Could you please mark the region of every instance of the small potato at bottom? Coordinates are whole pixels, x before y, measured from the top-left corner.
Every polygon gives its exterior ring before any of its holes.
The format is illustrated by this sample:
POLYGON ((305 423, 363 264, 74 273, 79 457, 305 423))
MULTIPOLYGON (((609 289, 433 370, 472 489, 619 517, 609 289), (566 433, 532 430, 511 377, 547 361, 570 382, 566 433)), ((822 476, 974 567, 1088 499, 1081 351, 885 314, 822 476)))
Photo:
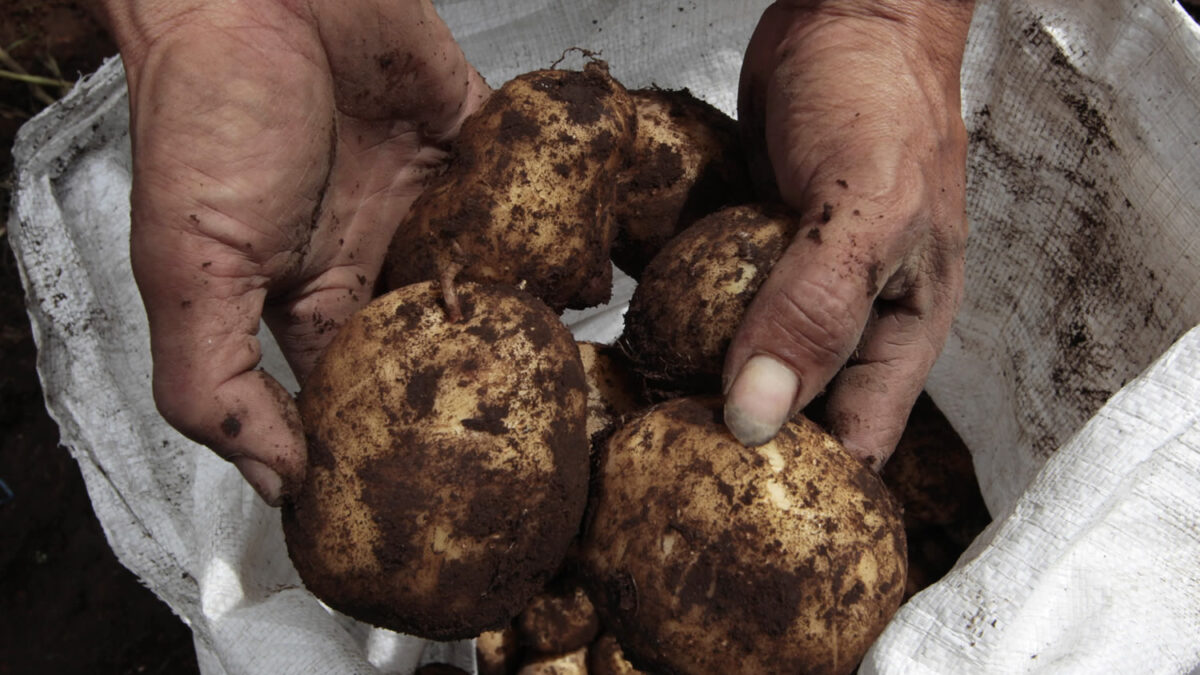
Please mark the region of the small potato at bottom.
POLYGON ((645 672, 637 669, 625 659, 624 654, 620 646, 611 634, 602 634, 588 649, 587 667, 589 675, 643 675, 645 672))
POLYGON ((463 283, 457 288, 463 320, 449 321, 436 283, 409 285, 377 299, 346 322, 316 365, 298 399, 309 451, 307 474, 300 493, 283 508, 283 524, 290 556, 307 588, 333 608, 361 620, 401 632, 441 640, 468 638, 504 625, 517 615, 559 568, 582 520, 589 470, 588 442, 585 434, 586 386, 576 343, 554 313, 540 301, 514 288, 463 283))
POLYGON ((538 657, 522 666, 516 675, 587 675, 588 671, 586 663, 587 653, 586 647, 564 655, 538 657))
POLYGON ((593 604, 582 587, 573 583, 552 584, 547 590, 534 597, 526 608, 518 617, 515 623, 521 643, 537 653, 547 655, 563 654, 588 645, 596 636, 599 631, 599 621, 593 604))
POLYGON ((590 517, 580 546, 583 569, 605 626, 618 638, 630 662, 639 669, 683 675, 740 674, 850 673, 898 607, 905 585, 905 536, 898 508, 877 476, 813 423, 802 418, 787 423, 773 441, 755 448, 744 447, 724 428, 720 398, 675 398, 632 419, 608 440, 594 484, 590 517))
POLYGON ((475 639, 477 668, 479 675, 508 675, 517 669, 519 649, 516 629, 510 624, 503 628, 482 633, 475 639))

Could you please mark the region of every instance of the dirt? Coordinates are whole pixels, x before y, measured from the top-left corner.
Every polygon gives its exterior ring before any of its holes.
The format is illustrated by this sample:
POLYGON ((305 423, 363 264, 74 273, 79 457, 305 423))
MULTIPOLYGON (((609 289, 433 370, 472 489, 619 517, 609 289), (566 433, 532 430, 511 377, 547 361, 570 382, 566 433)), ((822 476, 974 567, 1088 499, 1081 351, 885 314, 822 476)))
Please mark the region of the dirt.
MULTIPOLYGON (((77 463, 59 443, 58 429, 46 412, 35 368, 36 352, 24 304, 24 295, 5 228, 11 196, 12 142, 20 125, 65 90, 42 86, 40 94, 24 83, 0 78, 0 215, 0 329, 0 578, 0 673, 199 673, 189 629, 114 556, 92 510, 77 463)), ((116 49, 96 21, 76 3, 47 0, 6 0, 0 7, 0 47, 31 75, 68 80, 93 71, 116 49)), ((0 64, 1 70, 12 71, 11 65, 0 64)))

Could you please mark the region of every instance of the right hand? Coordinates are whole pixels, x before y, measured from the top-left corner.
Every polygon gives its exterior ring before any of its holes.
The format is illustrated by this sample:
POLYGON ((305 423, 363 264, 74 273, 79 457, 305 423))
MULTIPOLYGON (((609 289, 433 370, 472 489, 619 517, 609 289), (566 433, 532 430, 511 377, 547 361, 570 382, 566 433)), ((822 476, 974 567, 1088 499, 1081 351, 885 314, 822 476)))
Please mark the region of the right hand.
POLYGON ((852 455, 879 469, 895 448, 927 376, 944 344, 963 293, 967 223, 965 202, 967 138, 961 115, 959 70, 973 9, 971 0, 779 0, 765 11, 746 51, 739 98, 740 121, 750 131, 751 157, 763 183, 777 186, 779 197, 799 214, 804 226, 761 286, 726 354, 726 419, 734 435, 749 446, 768 442, 790 416, 825 392, 825 422, 852 455))
POLYGON ((260 370, 259 323, 265 319, 301 382, 342 321, 369 300, 389 241, 429 174, 446 159, 446 145, 489 92, 427 0, 408 2, 357 0, 335 3, 303 3, 296 0, 233 0, 219 4, 197 0, 107 0, 105 10, 124 62, 130 91, 133 168, 131 258, 149 320, 155 402, 166 421, 235 464, 266 502, 276 504, 302 481, 306 459, 305 440, 294 401, 279 383, 260 370))

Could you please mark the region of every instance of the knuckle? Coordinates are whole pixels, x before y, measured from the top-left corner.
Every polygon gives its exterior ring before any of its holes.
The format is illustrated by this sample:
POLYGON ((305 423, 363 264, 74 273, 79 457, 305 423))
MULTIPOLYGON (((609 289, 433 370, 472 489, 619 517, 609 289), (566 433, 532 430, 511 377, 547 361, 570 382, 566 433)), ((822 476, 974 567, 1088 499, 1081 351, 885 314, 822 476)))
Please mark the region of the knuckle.
POLYGON ((912 223, 921 221, 923 214, 928 210, 928 202, 925 177, 921 171, 899 171, 892 175, 874 196, 873 200, 899 223, 912 223))

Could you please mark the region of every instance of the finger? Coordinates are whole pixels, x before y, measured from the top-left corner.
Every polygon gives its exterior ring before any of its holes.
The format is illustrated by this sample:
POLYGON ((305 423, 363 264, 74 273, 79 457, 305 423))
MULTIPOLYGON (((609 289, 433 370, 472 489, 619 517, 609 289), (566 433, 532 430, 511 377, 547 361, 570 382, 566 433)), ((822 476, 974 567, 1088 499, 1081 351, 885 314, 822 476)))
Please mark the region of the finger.
POLYGON ((879 470, 892 452, 902 433, 912 406, 920 392, 934 358, 922 320, 916 315, 890 313, 869 328, 862 347, 863 360, 854 362, 839 373, 831 385, 825 408, 826 422, 830 431, 852 456, 879 470))
POLYGON ((488 93, 487 85, 469 63, 430 1, 398 2, 387 0, 360 0, 352 3, 316 3, 312 9, 332 70, 339 108, 344 114, 367 120, 408 120, 428 138, 443 141, 455 135, 463 117, 476 107, 488 93))
POLYGON ((738 439, 749 446, 766 443, 795 411, 812 401, 855 349, 882 281, 894 270, 885 268, 885 254, 847 226, 838 225, 824 212, 803 219, 804 225, 755 296, 727 352, 725 368, 727 425, 738 439))
MULTIPOLYGON (((303 479, 306 453, 304 437, 295 403, 285 389, 267 374, 254 370, 262 356, 258 337, 258 311, 266 292, 239 278, 220 276, 238 263, 224 262, 210 250, 203 263, 188 255, 177 256, 167 270, 159 262, 156 237, 138 237, 133 244, 134 273, 142 292, 150 327, 154 401, 165 420, 188 437, 207 446, 234 464, 266 502, 276 506, 283 495, 292 492, 303 479)), ((197 250, 195 243, 177 239, 178 246, 171 250, 197 250)))
POLYGON ((926 268, 910 273, 894 287, 884 287, 853 360, 836 377, 831 385, 826 404, 826 416, 831 432, 839 438, 850 454, 879 470, 893 452, 907 423, 907 419, 930 371, 940 353, 961 300, 964 272, 960 246, 936 246, 931 247, 926 268))

